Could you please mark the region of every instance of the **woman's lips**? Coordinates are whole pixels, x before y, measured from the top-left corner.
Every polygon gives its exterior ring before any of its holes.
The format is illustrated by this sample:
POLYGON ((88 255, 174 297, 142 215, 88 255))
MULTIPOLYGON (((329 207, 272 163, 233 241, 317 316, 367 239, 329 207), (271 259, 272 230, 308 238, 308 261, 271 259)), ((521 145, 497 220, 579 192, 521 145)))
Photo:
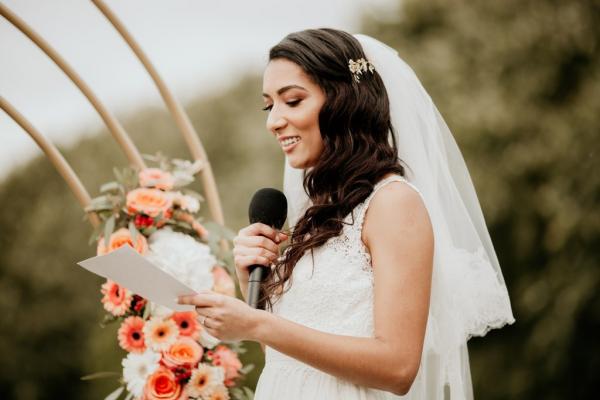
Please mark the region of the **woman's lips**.
POLYGON ((301 140, 300 138, 296 136, 297 137, 293 137, 287 138, 285 139, 280 142, 282 149, 285 153, 288 153, 292 151, 292 150, 301 140), (296 139, 292 141, 289 140, 292 139, 296 139))

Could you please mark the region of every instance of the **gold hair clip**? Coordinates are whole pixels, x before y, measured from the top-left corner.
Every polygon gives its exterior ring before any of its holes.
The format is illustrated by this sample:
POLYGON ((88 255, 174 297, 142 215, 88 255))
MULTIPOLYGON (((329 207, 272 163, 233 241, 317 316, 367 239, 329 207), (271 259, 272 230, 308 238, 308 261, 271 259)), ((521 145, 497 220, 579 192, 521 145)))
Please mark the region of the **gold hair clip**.
POLYGON ((350 58, 348 66, 350 70, 353 75, 356 82, 360 82, 360 76, 364 72, 368 71, 372 73, 375 69, 373 64, 363 58, 361 58, 356 61, 350 58))

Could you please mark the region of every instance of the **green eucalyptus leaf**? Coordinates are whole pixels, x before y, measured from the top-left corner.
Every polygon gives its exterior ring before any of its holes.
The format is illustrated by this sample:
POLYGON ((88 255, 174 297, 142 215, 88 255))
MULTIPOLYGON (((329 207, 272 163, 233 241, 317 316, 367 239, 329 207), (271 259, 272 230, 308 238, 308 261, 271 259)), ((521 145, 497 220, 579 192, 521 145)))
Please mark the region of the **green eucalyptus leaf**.
POLYGON ((142 157, 146 160, 154 162, 157 162, 157 160, 156 156, 150 154, 144 153, 143 152, 142 157))
POLYGON ((241 373, 245 375, 246 374, 253 370, 256 367, 252 364, 248 364, 239 370, 241 373))
POLYGON ((89 212, 108 211, 112 211, 114 207, 110 204, 107 204, 95 205, 92 204, 87 206, 84 209, 84 211, 89 212))
POLYGON ((102 224, 99 224, 99 225, 95 227, 88 241, 88 245, 92 245, 92 244, 97 242, 98 238, 100 235, 103 229, 103 228, 102 224))
POLYGON ((113 191, 119 190, 119 189, 121 186, 118 182, 114 181, 112 181, 101 185, 100 190, 100 192, 113 191))
POLYGON ((100 326, 103 328, 107 326, 109 324, 115 322, 119 320, 119 317, 114 316, 110 314, 105 314, 102 321, 100 322, 100 326))
POLYGON ((106 222, 104 226, 104 242, 106 247, 108 248, 109 244, 110 236, 113 232, 115 227, 115 217, 113 214, 106 222))
POLYGON ((150 226, 152 227, 144 228, 143 231, 142 231, 145 236, 149 236, 153 234, 153 233, 157 231, 157 228, 154 226, 150 226))
POLYGON ((234 399, 239 400, 245 400, 244 397, 244 392, 239 388, 232 388, 231 390, 230 388, 230 393, 234 399))
POLYGON ((112 371, 104 371, 95 373, 87 375, 86 375, 80 378, 81 380, 86 381, 92 380, 109 378, 116 377, 120 377, 121 375, 120 373, 112 371))
POLYGON ((139 231, 137 230, 133 221, 129 221, 129 223, 128 228, 132 238, 132 242, 136 244, 137 236, 139 233, 139 231))
POLYGON ((243 387, 243 389, 246 394, 248 400, 253 400, 254 398, 254 393, 251 389, 247 387, 243 387))
POLYGON ((106 195, 101 195, 96 197, 95 197, 91 199, 91 203, 93 204, 95 203, 108 201, 108 196, 106 195))
POLYGON ((193 230, 192 226, 188 223, 183 221, 174 221, 174 225, 181 228, 188 230, 193 230))
POLYGON ((106 396, 104 400, 117 400, 125 389, 125 387, 121 386, 107 396, 106 396))

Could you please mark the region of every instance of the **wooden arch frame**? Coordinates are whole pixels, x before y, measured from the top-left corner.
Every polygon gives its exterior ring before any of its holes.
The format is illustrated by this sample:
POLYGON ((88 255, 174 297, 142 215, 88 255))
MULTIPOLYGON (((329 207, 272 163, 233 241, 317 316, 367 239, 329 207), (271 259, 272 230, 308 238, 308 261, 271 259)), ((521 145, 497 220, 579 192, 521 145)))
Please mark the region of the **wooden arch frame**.
MULTIPOLYGON (((92 0, 95 6, 102 12, 124 39, 152 78, 183 136, 194 160, 202 160, 203 166, 201 173, 204 192, 207 199, 209 210, 214 221, 221 225, 225 224, 222 208, 213 172, 206 153, 198 136, 182 106, 175 98, 146 55, 124 26, 106 4, 100 0, 92 0)), ((104 105, 85 82, 57 51, 24 21, 7 7, 0 2, 0 14, 25 35, 51 59, 68 77, 84 95, 96 110, 106 125, 114 139, 123 150, 131 165, 144 168, 145 164, 139 152, 120 123, 104 105)), ((0 96, 0 107, 27 132, 44 152, 67 183, 84 209, 90 202, 90 197, 80 180, 64 158, 53 144, 48 140, 21 114, 5 99, 0 96)), ((89 217, 91 223, 96 226, 99 222, 98 217, 92 213, 89 217)), ((227 247, 225 243, 221 245, 227 247)))

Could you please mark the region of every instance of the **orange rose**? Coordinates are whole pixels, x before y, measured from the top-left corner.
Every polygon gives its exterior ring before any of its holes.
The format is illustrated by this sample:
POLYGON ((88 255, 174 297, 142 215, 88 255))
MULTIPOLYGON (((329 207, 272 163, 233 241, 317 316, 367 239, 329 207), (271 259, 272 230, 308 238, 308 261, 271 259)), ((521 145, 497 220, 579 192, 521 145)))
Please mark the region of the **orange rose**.
POLYGON ((182 393, 182 388, 176 379, 175 374, 170 370, 164 367, 159 367, 148 379, 144 387, 143 400, 178 400, 182 393))
POLYGON ((219 266, 215 266, 212 270, 213 280, 213 291, 222 294, 230 296, 235 297, 235 285, 228 272, 224 268, 219 266))
POLYGON ((163 353, 163 361, 166 366, 172 368, 179 366, 190 368, 193 368, 200 360, 203 354, 203 348, 194 340, 189 337, 183 336, 178 339, 169 349, 169 350, 163 353))
POLYGON ((140 186, 145 187, 153 187, 158 189, 167 190, 171 190, 173 187, 175 181, 172 175, 168 172, 162 170, 158 168, 147 168, 140 171, 138 175, 140 184, 140 186))
POLYGON ((171 196, 168 194, 158 189, 143 188, 139 188, 129 192, 127 195, 126 202, 127 209, 130 214, 143 213, 151 217, 157 217, 161 211, 166 218, 170 216, 172 204, 171 196))
POLYGON ((242 367, 242 364, 239 359, 236 353, 227 347, 222 345, 218 345, 212 353, 213 365, 220 366, 224 369, 225 375, 224 385, 231 386, 235 385, 234 380, 236 378, 239 376, 239 371, 242 367))
POLYGON ((98 241, 97 248, 97 255, 102 255, 107 254, 127 244, 134 248, 138 253, 143 254, 147 253, 148 247, 147 240, 142 234, 138 234, 136 238, 136 243, 134 244, 129 230, 125 228, 121 228, 115 232, 110 236, 108 248, 105 245, 104 238, 101 236, 98 241))

